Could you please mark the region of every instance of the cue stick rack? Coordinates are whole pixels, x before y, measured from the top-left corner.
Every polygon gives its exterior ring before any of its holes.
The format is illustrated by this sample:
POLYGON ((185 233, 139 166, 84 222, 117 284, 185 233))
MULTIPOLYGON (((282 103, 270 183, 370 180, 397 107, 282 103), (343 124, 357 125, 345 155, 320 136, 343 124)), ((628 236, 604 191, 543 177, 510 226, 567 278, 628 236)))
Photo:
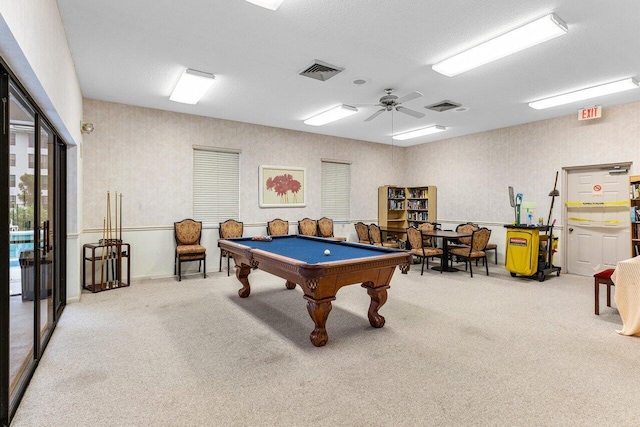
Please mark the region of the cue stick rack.
POLYGON ((106 215, 103 221, 102 237, 97 244, 85 244, 83 250, 83 287, 95 292, 129 286, 130 278, 130 245, 122 241, 122 193, 115 192, 114 203, 115 208, 112 211, 111 194, 108 190, 106 197, 106 215), (84 262, 91 261, 91 282, 87 287, 85 283, 86 279, 84 262), (127 281, 123 282, 123 258, 127 258, 127 281), (98 263, 101 277, 98 283, 96 275, 96 267, 98 263), (91 250, 91 255, 87 257, 86 250, 91 250), (96 256, 96 250, 100 251, 96 256))

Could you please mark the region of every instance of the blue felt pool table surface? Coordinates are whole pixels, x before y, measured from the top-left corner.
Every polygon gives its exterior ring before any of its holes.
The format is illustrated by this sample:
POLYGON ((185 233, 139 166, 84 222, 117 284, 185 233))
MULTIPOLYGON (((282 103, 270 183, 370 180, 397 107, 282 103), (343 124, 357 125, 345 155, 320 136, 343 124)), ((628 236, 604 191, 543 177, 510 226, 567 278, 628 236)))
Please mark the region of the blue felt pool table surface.
POLYGON ((360 244, 315 238, 309 238, 304 236, 292 235, 290 236, 273 236, 271 241, 252 240, 252 238, 243 238, 227 239, 230 241, 256 249, 262 250, 310 264, 326 263, 385 255, 392 253, 398 253, 398 251, 392 249, 377 247, 368 247, 360 244), (325 255, 324 250, 329 249, 331 255, 325 255))

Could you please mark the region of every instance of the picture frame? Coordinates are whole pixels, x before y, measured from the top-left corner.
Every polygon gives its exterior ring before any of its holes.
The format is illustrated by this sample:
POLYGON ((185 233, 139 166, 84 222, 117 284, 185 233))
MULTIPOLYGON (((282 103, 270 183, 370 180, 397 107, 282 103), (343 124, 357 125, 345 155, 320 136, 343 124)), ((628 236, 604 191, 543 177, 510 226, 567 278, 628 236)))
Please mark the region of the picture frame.
POLYGON ((302 207, 306 206, 306 168, 298 167, 263 165, 259 167, 259 205, 261 208, 282 207, 302 207))

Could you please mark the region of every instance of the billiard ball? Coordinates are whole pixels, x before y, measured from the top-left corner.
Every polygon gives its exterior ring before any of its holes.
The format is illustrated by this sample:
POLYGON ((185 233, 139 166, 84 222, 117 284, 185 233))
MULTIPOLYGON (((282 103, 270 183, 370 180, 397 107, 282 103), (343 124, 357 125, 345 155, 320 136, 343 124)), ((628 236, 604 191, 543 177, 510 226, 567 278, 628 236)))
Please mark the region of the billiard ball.
POLYGON ((327 248, 324 252, 325 255, 330 255, 330 250, 328 249, 327 248))

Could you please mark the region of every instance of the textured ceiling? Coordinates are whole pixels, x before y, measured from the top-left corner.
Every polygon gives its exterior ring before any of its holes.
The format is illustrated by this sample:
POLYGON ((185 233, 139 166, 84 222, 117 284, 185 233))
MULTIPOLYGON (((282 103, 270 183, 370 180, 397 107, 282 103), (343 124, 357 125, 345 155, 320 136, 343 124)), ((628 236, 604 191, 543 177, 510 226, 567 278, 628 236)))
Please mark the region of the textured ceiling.
POLYGON ((388 144, 393 121, 394 134, 436 124, 448 127, 446 132, 406 141, 393 141, 397 145, 411 145, 575 113, 581 107, 593 105, 611 106, 640 100, 640 89, 580 103, 538 111, 527 106, 529 101, 628 77, 640 78, 640 0, 588 0, 517 2, 510 0, 475 1, 377 0, 286 0, 275 13, 242 0, 57 0, 84 96, 89 98, 388 144), (568 34, 454 77, 446 77, 430 69, 432 64, 553 11, 569 26, 568 34), (421 120, 398 112, 386 112, 370 122, 363 121, 378 109, 374 106, 359 107, 359 113, 337 122, 320 127, 306 126, 302 120, 337 105, 376 103, 386 88, 394 88, 398 97, 416 90, 425 95, 403 105, 426 114, 421 120), (197 105, 176 104, 167 99, 185 67, 216 74, 215 84, 197 105), (316 59, 345 69, 325 82, 297 75, 316 59), (423 107, 444 100, 456 101, 469 109, 465 112, 432 112, 423 107), (368 84, 357 86, 351 82, 356 78, 367 78, 368 84))

